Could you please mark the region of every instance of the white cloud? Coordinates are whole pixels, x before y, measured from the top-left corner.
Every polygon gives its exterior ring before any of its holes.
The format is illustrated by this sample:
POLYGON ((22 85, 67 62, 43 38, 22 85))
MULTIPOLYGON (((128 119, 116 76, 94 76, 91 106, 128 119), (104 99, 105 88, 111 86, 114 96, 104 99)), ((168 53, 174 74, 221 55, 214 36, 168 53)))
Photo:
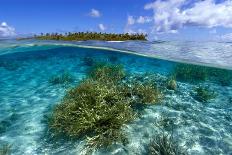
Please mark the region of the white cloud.
POLYGON ((16 29, 10 26, 7 26, 9 25, 5 22, 2 22, 0 26, 0 37, 10 37, 16 35, 15 30, 16 29))
POLYGON ((137 23, 137 24, 141 24, 148 23, 152 21, 152 18, 151 17, 143 16, 139 16, 136 20, 136 18, 132 16, 128 16, 127 21, 127 25, 133 25, 137 23))
POLYGON ((6 22, 2 22, 1 25, 3 27, 7 27, 8 26, 6 22))
POLYGON ((232 33, 228 33, 228 34, 221 35, 216 38, 222 41, 232 41, 232 33))
POLYGON ((127 19, 127 23, 124 29, 125 34, 126 33, 133 34, 138 33, 142 33, 147 34, 147 33, 144 29, 138 28, 136 24, 142 24, 151 22, 153 20, 149 17, 145 16, 140 16, 137 18, 129 15, 127 19))
POLYGON ((140 24, 148 23, 152 21, 152 18, 145 16, 146 17, 142 16, 139 16, 137 20, 135 21, 140 24))
POLYGON ((133 16, 128 16, 127 20, 127 24, 130 25, 131 25, 135 24, 135 20, 133 16))
POLYGON ((101 16, 101 15, 100 11, 99 11, 95 9, 91 9, 90 14, 89 12, 89 16, 97 18, 101 16))
POLYGON ((153 14, 154 28, 155 32, 172 32, 170 33, 176 32, 181 28, 185 26, 200 26, 210 28, 221 26, 224 27, 232 27, 232 1, 228 0, 220 3, 217 3, 213 0, 198 1, 194 1, 190 6, 188 0, 168 0, 164 1, 160 0, 155 1, 155 2, 145 5, 144 9, 149 10, 153 10, 154 16, 153 14))
POLYGON ((103 24, 99 24, 98 26, 101 31, 105 31, 106 29, 106 28, 103 24))

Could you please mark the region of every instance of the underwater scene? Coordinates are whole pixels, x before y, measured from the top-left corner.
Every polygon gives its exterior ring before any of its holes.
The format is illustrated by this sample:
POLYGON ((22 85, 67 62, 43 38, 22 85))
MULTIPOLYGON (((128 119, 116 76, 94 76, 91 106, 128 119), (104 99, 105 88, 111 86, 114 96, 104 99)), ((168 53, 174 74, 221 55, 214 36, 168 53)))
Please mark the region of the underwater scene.
MULTIPOLYGON (((169 60, 160 59, 151 56, 165 57, 165 55, 153 53, 140 52, 137 42, 81 42, 74 44, 65 42, 61 43, 45 41, 37 41, 38 45, 31 41, 19 41, 15 44, 6 41, 0 44, 0 155, 12 154, 17 155, 83 155, 87 154, 100 155, 203 155, 211 154, 216 155, 232 155, 232 74, 230 57, 225 58, 214 56, 207 62, 193 58, 196 62, 187 63, 189 59, 183 55, 178 58, 186 61, 182 62, 174 62, 175 55, 170 55, 169 60), (212 64, 216 58, 225 62, 212 64)), ((159 47, 161 54, 163 48, 169 43, 156 42, 149 45, 159 47)), ((195 47, 193 43, 190 44, 195 47)))

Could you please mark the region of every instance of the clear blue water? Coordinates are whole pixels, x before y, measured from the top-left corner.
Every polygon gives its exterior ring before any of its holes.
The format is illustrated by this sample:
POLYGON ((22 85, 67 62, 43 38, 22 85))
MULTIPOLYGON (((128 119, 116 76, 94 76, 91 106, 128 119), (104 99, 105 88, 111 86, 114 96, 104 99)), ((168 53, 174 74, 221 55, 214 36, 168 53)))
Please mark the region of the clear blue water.
MULTIPOLYGON (((27 155, 36 154, 84 154, 84 147, 85 141, 81 140, 74 141, 55 140, 51 140, 47 134, 47 116, 55 105, 58 104, 69 88, 78 84, 81 80, 85 78, 90 67, 84 61, 84 57, 90 57, 98 61, 106 61, 110 63, 123 65, 132 78, 148 72, 146 78, 166 79, 178 63, 175 62, 146 57, 115 51, 105 49, 87 48, 49 44, 49 42, 43 42, 36 46, 25 41, 17 44, 9 42, 1 43, 0 54, 0 145, 5 144, 11 144, 12 154, 19 155, 23 154, 27 155), (73 75, 75 80, 69 85, 50 85, 49 80, 52 76, 66 72, 68 72, 73 75)), ((130 143, 126 146, 116 145, 108 150, 101 149, 92 154, 142 154, 147 154, 147 147, 152 137, 162 130, 154 124, 165 118, 174 123, 173 131, 180 144, 187 148, 188 154, 232 154, 232 85, 223 86, 211 81, 206 81, 201 85, 208 85, 217 92, 216 98, 207 103, 203 103, 196 100, 192 94, 196 85, 184 82, 178 81, 178 91, 164 90, 165 96, 160 104, 146 107, 142 112, 141 116, 131 123, 126 125, 124 128, 130 143)), ((227 59, 220 63, 214 62, 213 66, 217 66, 230 68, 231 62, 227 64, 227 59)), ((116 49, 126 49, 121 43, 115 43, 113 47, 121 44, 116 49)), ((98 42, 88 43, 88 42, 84 45, 99 45, 104 43, 98 42)), ((109 48, 108 42, 103 45, 109 48)), ((203 62, 207 64, 211 64, 211 59, 210 62, 203 62)), ((158 44, 153 46, 162 46, 158 44)), ((205 60, 205 57, 200 60, 205 60)))

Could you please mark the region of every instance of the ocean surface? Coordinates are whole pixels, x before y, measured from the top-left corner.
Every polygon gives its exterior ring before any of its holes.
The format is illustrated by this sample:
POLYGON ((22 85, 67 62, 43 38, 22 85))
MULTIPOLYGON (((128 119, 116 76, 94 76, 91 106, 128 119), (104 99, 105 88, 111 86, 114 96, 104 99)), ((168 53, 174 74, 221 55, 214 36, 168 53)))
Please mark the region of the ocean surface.
MULTIPOLYGON (((87 76, 90 66, 86 61, 86 58, 90 58, 96 61, 123 65, 127 73, 133 78, 141 80, 155 78, 159 86, 174 72, 176 67, 182 63, 199 64, 204 70, 204 66, 209 66, 225 69, 219 70, 221 76, 227 76, 230 78, 232 66, 232 43, 218 42, 144 42, 135 41, 121 42, 108 42, 94 41, 72 42, 40 41, 30 40, 28 41, 0 40, 0 47, 0 146, 9 143, 11 154, 17 155, 36 155, 53 154, 64 155, 85 154, 85 141, 82 139, 74 141, 58 140, 51 140, 48 134, 47 115, 49 115, 55 105, 59 104, 68 89, 77 85, 87 76), (49 82, 51 78, 64 72, 71 74, 74 80, 69 85, 54 85, 49 82)), ((209 78, 211 80, 201 81, 196 83, 187 81, 177 80, 177 91, 163 89, 164 98, 158 104, 148 106, 140 112, 140 116, 135 120, 129 124, 125 124, 124 130, 128 138, 129 142, 126 146, 116 145, 108 149, 102 149, 94 151, 93 154, 98 155, 105 154, 124 155, 144 155, 148 154, 148 146, 154 136, 158 133, 164 131, 173 133, 174 137, 182 147, 186 149, 186 153, 195 155, 222 154, 228 155, 232 154, 232 90, 231 79, 227 79, 226 83, 221 84, 209 78), (206 103, 197 100, 195 96, 195 89, 199 86, 204 86, 208 87, 217 94, 215 98, 210 100, 206 103), (156 125, 166 121, 166 127, 162 129, 156 125)), ((216 68, 209 68, 213 70, 216 68)))

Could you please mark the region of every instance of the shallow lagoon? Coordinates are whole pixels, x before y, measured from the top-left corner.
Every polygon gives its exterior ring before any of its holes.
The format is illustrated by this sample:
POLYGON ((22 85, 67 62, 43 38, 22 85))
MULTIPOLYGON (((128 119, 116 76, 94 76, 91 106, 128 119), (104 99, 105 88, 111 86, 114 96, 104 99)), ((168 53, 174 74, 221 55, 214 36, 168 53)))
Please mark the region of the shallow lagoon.
MULTIPOLYGON (((90 58, 96 61, 102 61, 114 64, 122 64, 132 79, 142 80, 147 79, 155 79, 160 87, 162 86, 162 81, 166 81, 169 76, 174 70, 178 63, 115 51, 105 49, 83 48, 71 46, 53 45, 17 47, 13 48, 21 52, 9 52, 0 56, 0 122, 0 144, 10 144, 11 148, 12 154, 85 154, 84 146, 85 142, 82 138, 74 142, 61 139, 51 140, 48 134, 47 127, 47 116, 53 110, 54 105, 58 104, 65 94, 65 91, 74 86, 79 84, 81 80, 85 78, 91 66, 90 58), (48 81, 54 76, 61 74, 65 72, 70 73, 74 79, 71 83, 65 85, 61 84, 53 85, 48 81)), ((192 154, 232 154, 232 88, 231 84, 224 85, 209 78, 209 80, 197 82, 193 82, 177 80, 177 91, 163 89, 164 97, 159 104, 147 106, 146 108, 141 110, 138 118, 123 128, 128 138, 129 142, 126 146, 119 144, 113 146, 106 150, 102 149, 94 152, 94 154, 147 154, 148 146, 149 143, 155 135, 163 130, 167 132, 173 132, 174 136, 183 147, 187 149, 187 153, 192 154), (195 88, 200 85, 209 86, 217 94, 216 98, 206 103, 201 102, 193 95, 195 88), (166 122, 165 128, 161 128, 156 124, 166 122)), ((7 47, 9 51, 13 47, 7 47)), ((222 73, 227 71, 223 70, 222 73)))

